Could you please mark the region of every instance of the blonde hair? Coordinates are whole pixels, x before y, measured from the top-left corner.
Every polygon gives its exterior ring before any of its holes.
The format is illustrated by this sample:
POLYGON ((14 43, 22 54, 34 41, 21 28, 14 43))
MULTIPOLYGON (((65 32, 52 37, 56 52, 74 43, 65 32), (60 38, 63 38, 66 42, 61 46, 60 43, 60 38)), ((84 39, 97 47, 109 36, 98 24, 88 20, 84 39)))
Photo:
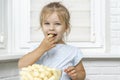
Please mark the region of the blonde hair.
POLYGON ((67 32, 66 30, 66 34, 67 36, 70 32, 70 16, 69 12, 66 7, 61 4, 59 3, 61 2, 52 2, 43 7, 42 12, 41 10, 40 21, 40 25, 42 26, 44 21, 45 21, 46 18, 54 12, 56 12, 59 18, 62 23, 66 28, 67 32))

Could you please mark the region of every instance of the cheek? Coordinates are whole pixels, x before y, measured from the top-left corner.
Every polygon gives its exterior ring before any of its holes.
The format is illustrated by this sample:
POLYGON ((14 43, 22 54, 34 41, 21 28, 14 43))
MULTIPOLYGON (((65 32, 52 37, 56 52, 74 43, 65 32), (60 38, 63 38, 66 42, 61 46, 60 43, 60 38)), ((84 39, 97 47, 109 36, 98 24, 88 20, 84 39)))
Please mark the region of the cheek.
POLYGON ((47 35, 47 29, 43 28, 42 27, 42 31, 44 35, 47 35))
POLYGON ((65 32, 66 31, 62 30, 59 32, 59 37, 63 37, 65 32))
POLYGON ((64 34, 66 31, 66 29, 62 29, 61 32, 61 34, 64 34))
POLYGON ((67 29, 63 26, 62 26, 58 28, 57 27, 57 31, 60 33, 63 33, 63 35, 66 30, 67 29))

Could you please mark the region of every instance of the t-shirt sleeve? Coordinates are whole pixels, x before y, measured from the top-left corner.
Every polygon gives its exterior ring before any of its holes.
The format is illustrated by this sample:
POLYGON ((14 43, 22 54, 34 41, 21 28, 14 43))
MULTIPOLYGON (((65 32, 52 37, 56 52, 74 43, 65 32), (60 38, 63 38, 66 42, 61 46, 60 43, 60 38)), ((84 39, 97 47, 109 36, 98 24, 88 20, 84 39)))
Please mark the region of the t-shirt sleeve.
POLYGON ((82 60, 83 56, 83 55, 80 49, 77 49, 75 54, 76 54, 74 58, 74 66, 75 66, 82 60))

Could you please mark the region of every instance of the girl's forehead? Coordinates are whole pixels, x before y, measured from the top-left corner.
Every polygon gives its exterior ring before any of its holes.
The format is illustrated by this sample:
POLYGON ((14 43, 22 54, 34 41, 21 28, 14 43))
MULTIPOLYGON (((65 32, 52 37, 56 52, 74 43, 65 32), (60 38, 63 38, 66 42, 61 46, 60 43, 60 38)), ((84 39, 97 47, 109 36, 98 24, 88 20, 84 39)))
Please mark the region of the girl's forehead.
POLYGON ((49 13, 45 15, 44 19, 45 21, 48 20, 55 20, 60 21, 60 19, 57 13, 55 12, 54 12, 50 14, 49 13))

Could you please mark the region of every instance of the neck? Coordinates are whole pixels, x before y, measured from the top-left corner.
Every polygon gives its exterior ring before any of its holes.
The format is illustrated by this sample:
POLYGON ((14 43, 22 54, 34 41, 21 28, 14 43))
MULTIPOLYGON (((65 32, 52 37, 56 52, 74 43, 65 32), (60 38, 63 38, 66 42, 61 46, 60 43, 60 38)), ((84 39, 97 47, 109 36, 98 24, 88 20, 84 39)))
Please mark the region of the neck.
POLYGON ((64 44, 66 43, 62 40, 57 43, 58 44, 64 44))

